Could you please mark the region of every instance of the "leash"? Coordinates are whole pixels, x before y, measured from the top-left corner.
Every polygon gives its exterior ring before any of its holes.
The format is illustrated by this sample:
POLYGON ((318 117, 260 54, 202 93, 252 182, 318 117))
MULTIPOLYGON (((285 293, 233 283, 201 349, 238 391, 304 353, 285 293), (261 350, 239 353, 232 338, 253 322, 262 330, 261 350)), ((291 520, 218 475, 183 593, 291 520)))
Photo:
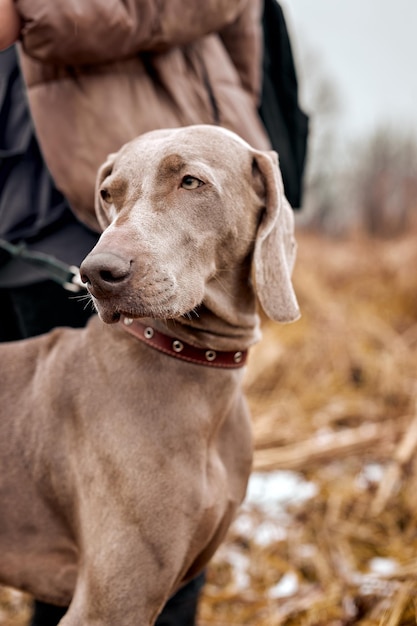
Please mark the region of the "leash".
POLYGON ((171 337, 160 332, 151 327, 131 318, 121 316, 120 321, 122 328, 152 348, 164 353, 172 357, 197 364, 210 367, 232 369, 243 367, 246 363, 248 351, 216 351, 211 349, 197 348, 181 340, 171 337))
POLYGON ((11 257, 20 259, 41 269, 47 273, 49 278, 60 284, 66 290, 76 293, 86 288, 81 280, 78 267, 72 265, 68 265, 49 255, 39 252, 35 252, 29 251, 24 243, 16 245, 0 239, 0 249, 8 253, 11 257))
MULTIPOLYGON (((210 349, 198 348, 181 340, 173 338, 158 331, 150 326, 146 326, 137 320, 123 316, 120 320, 122 328, 149 346, 174 358, 210 367, 232 369, 243 367, 246 363, 248 351, 217 351, 210 349)), ((7 253, 14 258, 18 258, 43 270, 48 274, 49 278, 60 284, 63 288, 74 293, 84 290, 85 286, 81 280, 78 267, 66 264, 52 256, 39 252, 32 252, 28 250, 25 244, 14 245, 0 238, 0 249, 7 253)))

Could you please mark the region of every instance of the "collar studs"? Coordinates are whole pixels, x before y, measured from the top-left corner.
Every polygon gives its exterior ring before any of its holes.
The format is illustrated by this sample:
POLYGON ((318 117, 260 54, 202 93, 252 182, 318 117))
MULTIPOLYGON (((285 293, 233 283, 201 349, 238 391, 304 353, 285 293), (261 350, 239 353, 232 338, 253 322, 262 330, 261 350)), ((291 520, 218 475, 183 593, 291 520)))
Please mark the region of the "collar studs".
POLYGON ((237 362, 237 364, 241 362, 243 358, 243 354, 240 350, 233 355, 233 359, 236 364, 237 362))
POLYGON ((205 353, 205 357, 207 360, 207 361, 211 362, 215 360, 217 356, 216 352, 213 350, 207 350, 205 353))
POLYGON ((146 343, 146 345, 169 356, 192 363, 208 367, 217 368, 239 368, 243 366, 245 362, 247 351, 216 351, 212 349, 199 348, 180 340, 160 332, 152 327, 142 324, 139 320, 121 316, 120 322, 125 330, 140 340, 146 343))

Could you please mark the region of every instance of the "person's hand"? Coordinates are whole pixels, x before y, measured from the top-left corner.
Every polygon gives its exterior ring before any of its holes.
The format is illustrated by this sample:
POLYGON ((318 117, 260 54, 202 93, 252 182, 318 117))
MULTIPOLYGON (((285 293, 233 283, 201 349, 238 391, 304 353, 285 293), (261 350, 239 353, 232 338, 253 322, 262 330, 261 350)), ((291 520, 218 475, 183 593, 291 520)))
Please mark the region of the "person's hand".
POLYGON ((0 50, 3 50, 13 44, 19 37, 21 26, 20 18, 15 6, 13 0, 0 0, 0 50))

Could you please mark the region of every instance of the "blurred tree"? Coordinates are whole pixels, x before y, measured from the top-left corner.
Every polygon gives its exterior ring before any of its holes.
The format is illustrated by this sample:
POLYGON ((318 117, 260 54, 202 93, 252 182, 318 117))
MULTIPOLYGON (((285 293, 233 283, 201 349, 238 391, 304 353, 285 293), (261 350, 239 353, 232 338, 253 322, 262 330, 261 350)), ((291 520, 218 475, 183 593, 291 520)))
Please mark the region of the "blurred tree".
POLYGON ((369 234, 379 236, 394 236, 405 232, 414 220, 417 207, 417 139, 410 134, 388 127, 382 127, 377 130, 359 146, 357 151, 356 194, 356 202, 361 224, 369 234))
POLYGON ((348 139, 340 133, 343 128, 343 100, 335 82, 328 75, 321 58, 314 50, 304 48, 300 64, 300 87, 302 104, 310 116, 310 129, 303 209, 297 219, 299 226, 333 235, 343 235, 358 228, 374 236, 395 236, 409 229, 417 220, 417 135, 401 127, 400 120, 396 128, 383 125, 369 130, 357 139, 348 139))
POLYGON ((338 141, 338 130, 342 106, 340 96, 335 83, 327 75, 319 56, 313 50, 305 50, 305 57, 299 65, 302 69, 301 76, 302 97, 310 116, 310 128, 308 154, 305 182, 305 192, 302 213, 297 217, 299 224, 312 230, 333 233, 341 228, 338 223, 342 214, 337 210, 339 194, 338 183, 338 170, 340 166, 340 147, 338 141))

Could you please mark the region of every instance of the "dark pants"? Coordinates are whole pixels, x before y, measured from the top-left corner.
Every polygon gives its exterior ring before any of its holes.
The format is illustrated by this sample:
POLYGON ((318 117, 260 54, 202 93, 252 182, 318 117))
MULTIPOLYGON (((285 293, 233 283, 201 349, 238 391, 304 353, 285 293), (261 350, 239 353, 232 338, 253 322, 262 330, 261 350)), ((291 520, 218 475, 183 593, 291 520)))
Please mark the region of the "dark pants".
MULTIPOLYGON (((86 305, 86 301, 79 299, 52 281, 46 281, 24 287, 9 289, 0 289, 0 342, 21 339, 45 333, 58 326, 83 327, 93 312, 90 304, 86 305)), ((156 622, 156 626, 195 626, 198 600, 204 581, 204 574, 200 574, 172 597, 168 602, 156 622)), ((56 626, 65 613, 67 609, 35 601, 34 614, 32 619, 31 626, 56 626)))
MULTIPOLYGON (((204 583, 204 574, 201 574, 177 592, 167 603, 157 620, 155 626, 195 626, 198 601, 201 589, 204 583)), ((65 615, 67 609, 36 601, 34 613, 32 620, 31 626, 56 626, 61 618, 65 615)))

